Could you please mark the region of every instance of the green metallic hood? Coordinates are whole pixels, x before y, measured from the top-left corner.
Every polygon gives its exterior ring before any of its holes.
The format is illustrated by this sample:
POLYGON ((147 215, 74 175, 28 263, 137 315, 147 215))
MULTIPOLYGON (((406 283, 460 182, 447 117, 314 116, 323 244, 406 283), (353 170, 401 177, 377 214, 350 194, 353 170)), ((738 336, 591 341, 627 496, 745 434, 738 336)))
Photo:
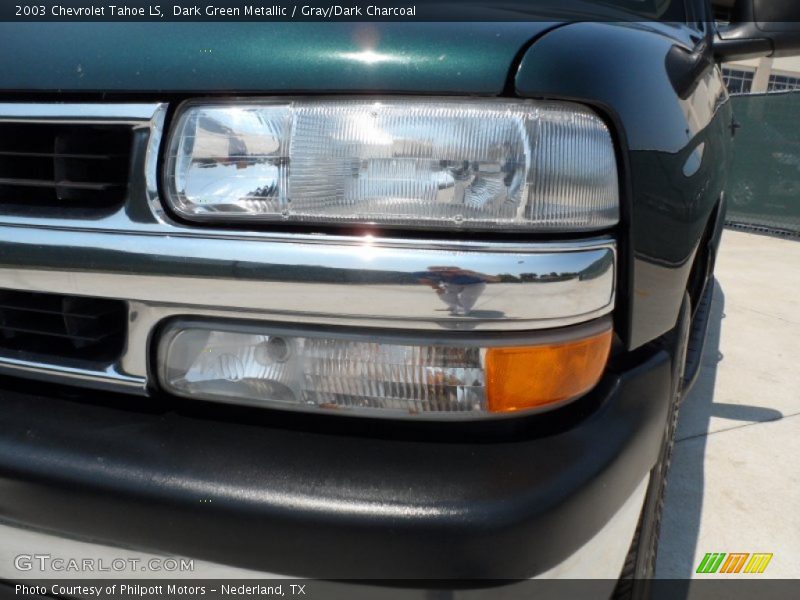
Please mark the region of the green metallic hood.
POLYGON ((476 94, 500 94, 517 55, 527 42, 556 25, 544 22, 520 23, 56 23, 0 23, 0 90, 12 91, 113 92, 285 92, 366 91, 476 94))

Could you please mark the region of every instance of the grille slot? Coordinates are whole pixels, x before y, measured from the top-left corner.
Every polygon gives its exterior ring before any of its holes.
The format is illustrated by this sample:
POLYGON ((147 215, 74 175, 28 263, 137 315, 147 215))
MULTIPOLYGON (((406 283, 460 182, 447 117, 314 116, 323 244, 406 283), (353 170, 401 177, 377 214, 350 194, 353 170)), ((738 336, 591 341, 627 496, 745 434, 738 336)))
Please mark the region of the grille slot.
POLYGON ((132 140, 131 127, 120 125, 69 124, 0 122, 0 206, 16 212, 34 213, 49 208, 80 211, 115 209, 123 203, 127 191, 132 140))
POLYGON ((127 316, 126 304, 122 301, 55 294, 0 290, 0 350, 42 356, 108 362, 120 356, 124 346, 127 316))

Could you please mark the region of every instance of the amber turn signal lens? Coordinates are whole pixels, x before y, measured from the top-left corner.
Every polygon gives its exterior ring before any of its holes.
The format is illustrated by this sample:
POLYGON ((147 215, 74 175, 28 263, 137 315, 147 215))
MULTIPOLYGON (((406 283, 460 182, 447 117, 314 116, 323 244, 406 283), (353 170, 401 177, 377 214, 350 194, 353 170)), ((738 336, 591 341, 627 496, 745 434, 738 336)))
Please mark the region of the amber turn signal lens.
POLYGON ((612 338, 611 329, 591 337, 560 343, 532 346, 487 349, 485 362, 488 411, 495 413, 511 412, 540 407, 572 399, 590 390, 599 380, 607 361, 612 338))

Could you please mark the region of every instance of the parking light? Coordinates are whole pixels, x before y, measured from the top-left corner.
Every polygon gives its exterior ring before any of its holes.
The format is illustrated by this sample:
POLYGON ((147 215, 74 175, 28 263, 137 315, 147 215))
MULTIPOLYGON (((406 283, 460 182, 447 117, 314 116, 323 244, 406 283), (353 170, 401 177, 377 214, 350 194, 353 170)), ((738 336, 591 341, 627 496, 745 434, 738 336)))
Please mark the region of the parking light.
POLYGON ((266 326, 199 322, 173 324, 165 332, 158 349, 159 376, 164 389, 180 396, 294 410, 334 411, 365 416, 442 417, 486 417, 554 406, 584 394, 597 383, 605 366, 611 341, 611 329, 606 320, 589 328, 577 328, 562 336, 517 346, 460 342, 428 344, 376 336, 294 332, 266 326))

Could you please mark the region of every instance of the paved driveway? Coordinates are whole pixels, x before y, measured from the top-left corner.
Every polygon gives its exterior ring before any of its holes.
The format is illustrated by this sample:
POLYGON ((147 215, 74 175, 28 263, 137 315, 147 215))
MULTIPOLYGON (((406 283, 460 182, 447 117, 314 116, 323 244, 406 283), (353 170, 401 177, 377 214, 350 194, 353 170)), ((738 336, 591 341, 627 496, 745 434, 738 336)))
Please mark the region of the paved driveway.
POLYGON ((800 578, 800 359, 800 241, 725 230, 716 271, 718 280, 699 381, 681 407, 676 446, 667 487, 657 570, 658 578, 716 577, 694 573, 700 561, 707 552, 766 552, 774 555, 762 577, 800 578))

